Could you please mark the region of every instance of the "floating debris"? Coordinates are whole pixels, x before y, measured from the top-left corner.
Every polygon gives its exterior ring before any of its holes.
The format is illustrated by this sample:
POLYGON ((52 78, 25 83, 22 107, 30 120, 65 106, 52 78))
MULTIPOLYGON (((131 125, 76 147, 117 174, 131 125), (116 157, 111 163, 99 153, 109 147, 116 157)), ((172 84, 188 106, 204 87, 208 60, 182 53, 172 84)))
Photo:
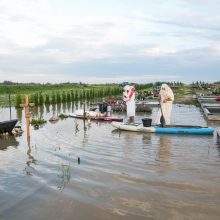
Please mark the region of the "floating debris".
POLYGON ((59 119, 57 116, 53 116, 48 120, 52 123, 56 123, 59 119))
POLYGON ((39 129, 39 125, 38 124, 34 124, 34 129, 37 129, 35 130, 39 129))

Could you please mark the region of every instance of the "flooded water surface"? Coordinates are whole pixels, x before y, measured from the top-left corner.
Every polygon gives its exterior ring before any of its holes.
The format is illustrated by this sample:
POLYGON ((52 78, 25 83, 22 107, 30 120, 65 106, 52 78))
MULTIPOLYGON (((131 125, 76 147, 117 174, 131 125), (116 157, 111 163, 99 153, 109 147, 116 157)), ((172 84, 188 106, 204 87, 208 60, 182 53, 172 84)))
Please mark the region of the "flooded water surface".
MULTIPOLYGON (((129 132, 120 132, 114 129, 109 122, 93 122, 84 124, 83 120, 76 120, 72 118, 61 120, 54 124, 50 122, 36 130, 31 126, 31 134, 30 143, 27 141, 24 110, 12 110, 12 116, 19 119, 24 133, 20 136, 0 137, 0 220, 14 219, 18 220, 33 219, 140 219, 220 219, 220 145, 216 135, 204 136, 156 134, 129 132)), ((207 122, 198 108, 194 106, 174 105, 172 118, 173 124, 185 124, 207 126, 207 122)), ((64 106, 44 107, 32 109, 32 115, 42 116, 47 120, 54 114, 62 112, 66 114, 75 110, 75 106, 64 106)), ((140 122, 143 117, 155 118, 158 109, 154 108, 151 114, 147 115, 138 114, 135 121, 140 122)), ((0 109, 1 121, 9 119, 9 109, 0 109)), ((219 131, 219 124, 215 123, 210 125, 219 131)), ((119 115, 126 119, 124 114, 119 115)))

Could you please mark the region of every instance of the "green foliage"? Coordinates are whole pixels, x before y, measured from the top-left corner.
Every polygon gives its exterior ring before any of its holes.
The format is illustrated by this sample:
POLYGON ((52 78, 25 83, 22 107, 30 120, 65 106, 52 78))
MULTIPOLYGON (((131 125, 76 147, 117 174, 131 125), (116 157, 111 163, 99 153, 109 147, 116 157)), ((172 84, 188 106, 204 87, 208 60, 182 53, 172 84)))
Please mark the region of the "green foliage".
POLYGON ((55 90, 56 91, 64 90, 69 90, 73 88, 79 88, 80 86, 84 86, 84 84, 80 85, 76 83, 68 83, 54 84, 46 83, 48 84, 30 83, 14 83, 9 81, 5 81, 2 83, 0 83, 0 94, 5 94, 6 92, 6 88, 8 89, 15 94, 29 94, 42 92, 44 93, 46 92, 55 90))
POLYGON ((74 101, 75 99, 75 94, 73 90, 71 90, 71 100, 74 101))
POLYGON ((45 104, 49 105, 47 104, 50 104, 50 98, 49 94, 46 94, 45 103, 45 104))
POLYGON ((36 118, 38 119, 33 118, 30 122, 31 125, 41 125, 47 123, 47 121, 45 119, 41 118, 36 118))
POLYGON ((71 102, 71 95, 69 91, 67 94, 67 102, 71 102))
POLYGON ((67 97, 65 91, 63 91, 62 94, 62 103, 66 103, 67 101, 67 97))
POLYGON ((61 97, 59 92, 57 92, 57 103, 61 103, 61 97))
POLYGON ((220 88, 217 88, 213 90, 215 91, 211 92, 215 95, 220 95, 220 88))
POLYGON ((78 101, 79 99, 78 91, 76 89, 75 94, 75 101, 78 101))
POLYGON ((39 97, 37 92, 35 95, 34 93, 34 100, 35 106, 38 106, 39 104, 39 97))
POLYGON ((68 115, 66 115, 62 113, 62 115, 61 113, 58 117, 62 120, 68 118, 68 115))
POLYGON ((16 102, 15 106, 17 109, 22 102, 21 96, 22 95, 18 94, 16 96, 16 102))
POLYGON ((29 103, 34 103, 34 95, 32 93, 29 97, 29 103))
POLYGON ((89 100, 90 98, 90 90, 87 90, 86 93, 86 99, 89 100))
POLYGON ((54 91, 52 91, 52 95, 51 104, 56 104, 57 100, 56 101, 56 96, 54 91))
POLYGON ((42 93, 40 93, 39 98, 39 105, 43 105, 44 103, 44 98, 42 93))
MULTIPOLYGON (((108 96, 114 96, 121 95, 121 87, 115 84, 97 85, 86 85, 82 83, 80 84, 73 83, 53 84, 40 84, 32 83, 26 84, 7 82, 3 82, 5 83, 0 83, 0 94, 5 94, 9 91, 13 91, 12 96, 12 102, 16 107, 17 101, 15 100, 15 96, 20 95, 29 95, 29 102, 35 103, 35 106, 43 105, 43 103, 48 104, 57 104, 63 102, 82 101, 85 95, 87 101, 93 101, 97 98, 100 98, 108 96)), ((0 103, 6 103, 7 99, 0 97, 0 103)), ((21 100, 17 102, 24 103, 21 100)))

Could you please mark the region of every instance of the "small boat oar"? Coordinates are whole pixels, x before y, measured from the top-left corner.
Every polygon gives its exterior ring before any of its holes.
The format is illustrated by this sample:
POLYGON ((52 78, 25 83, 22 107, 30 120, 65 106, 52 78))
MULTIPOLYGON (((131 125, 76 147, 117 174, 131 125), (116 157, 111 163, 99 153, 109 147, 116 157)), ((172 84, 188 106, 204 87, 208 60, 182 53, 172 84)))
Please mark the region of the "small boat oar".
POLYGON ((217 143, 220 143, 220 136, 218 132, 219 131, 216 131, 217 135, 217 143))
POLYGON ((160 104, 161 115, 160 119, 161 127, 165 127, 164 126, 166 123, 163 113, 161 103, 160 104))

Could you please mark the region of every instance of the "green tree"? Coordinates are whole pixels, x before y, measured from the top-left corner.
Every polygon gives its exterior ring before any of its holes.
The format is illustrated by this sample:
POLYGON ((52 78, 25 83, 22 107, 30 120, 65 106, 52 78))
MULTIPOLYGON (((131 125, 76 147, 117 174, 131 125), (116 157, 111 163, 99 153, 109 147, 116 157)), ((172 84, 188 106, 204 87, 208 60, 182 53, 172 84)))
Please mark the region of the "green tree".
POLYGON ((34 100, 35 106, 38 106, 39 104, 39 97, 38 93, 35 93, 34 96, 34 100))

